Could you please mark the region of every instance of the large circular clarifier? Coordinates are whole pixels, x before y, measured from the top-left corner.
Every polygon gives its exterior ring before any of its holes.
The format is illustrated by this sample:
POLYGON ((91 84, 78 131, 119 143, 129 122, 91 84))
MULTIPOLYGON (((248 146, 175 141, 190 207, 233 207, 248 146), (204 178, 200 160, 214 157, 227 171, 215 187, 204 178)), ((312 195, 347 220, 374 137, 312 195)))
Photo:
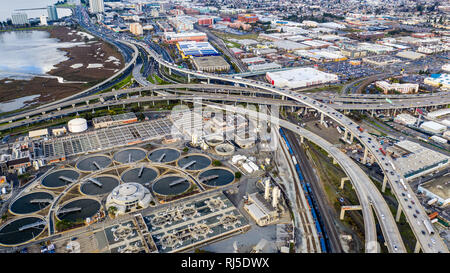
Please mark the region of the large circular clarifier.
POLYGON ((166 176, 156 181, 152 186, 153 192, 154 192, 159 195, 167 196, 172 195, 178 195, 183 193, 188 190, 190 186, 190 182, 185 178, 180 176, 166 176))
POLYGON ((62 187, 68 185, 72 183, 78 179, 80 175, 77 171, 70 169, 62 169, 55 171, 46 176, 41 182, 43 186, 50 188, 55 188, 62 187))
POLYGON ((94 156, 89 156, 85 158, 80 160, 76 165, 76 166, 79 170, 87 172, 96 171, 103 169, 109 166, 112 162, 111 158, 105 155, 92 155, 94 156))
POLYGON ((153 162, 158 163, 168 163, 172 162, 176 160, 180 157, 180 151, 170 148, 160 148, 162 149, 157 149, 150 152, 148 156, 148 159, 153 162))
POLYGON ((46 223, 42 218, 38 217, 26 217, 18 219, 12 221, 0 228, 0 244, 5 245, 16 245, 24 243, 40 235, 43 231, 46 225, 46 223))
POLYGON ((191 154, 193 155, 188 155, 182 158, 177 161, 177 165, 182 169, 195 171, 203 169, 207 167, 211 164, 211 159, 204 155, 198 154, 191 154))
POLYGON ((102 195, 111 192, 115 187, 119 185, 119 180, 113 176, 108 176, 104 176, 94 177, 90 179, 88 179, 80 186, 80 190, 83 194, 90 195, 102 195))
POLYGON ((214 168, 203 171, 198 177, 200 182, 210 187, 217 187, 224 186, 233 182, 235 177, 233 173, 229 170, 221 168, 214 168))
POLYGON ((144 185, 144 184, 152 182, 158 175, 158 173, 155 169, 147 167, 138 167, 139 168, 135 168, 127 170, 123 173, 121 177, 123 182, 135 182, 144 185))
POLYGON ((36 192, 28 194, 21 197, 16 200, 11 204, 10 211, 15 214, 28 214, 36 212, 41 210, 49 206, 53 200, 52 194, 45 192, 36 192))
POLYGON ((145 159, 146 155, 146 151, 142 149, 134 148, 131 148, 127 149, 121 150, 115 153, 113 157, 114 160, 123 164, 135 162, 145 159))
POLYGON ((101 205, 99 202, 93 199, 83 198, 85 199, 78 199, 67 203, 59 209, 57 213, 57 217, 62 220, 72 221, 73 222, 79 220, 85 220, 86 218, 94 216, 100 209, 101 205))

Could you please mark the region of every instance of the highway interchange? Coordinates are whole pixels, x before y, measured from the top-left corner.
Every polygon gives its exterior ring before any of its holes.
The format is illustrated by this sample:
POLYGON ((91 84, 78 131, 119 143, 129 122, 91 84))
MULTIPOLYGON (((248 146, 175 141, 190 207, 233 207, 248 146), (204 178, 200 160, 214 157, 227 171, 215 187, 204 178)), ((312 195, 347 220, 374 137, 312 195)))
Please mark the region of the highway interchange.
MULTIPOLYGON (((327 116, 344 127, 346 131, 358 140, 375 158, 391 187, 393 193, 399 202, 399 210, 403 211, 418 241, 416 252, 420 246, 423 252, 448 252, 447 248, 438 234, 423 233, 424 227, 422 221, 429 221, 428 217, 411 188, 407 183, 405 188, 401 186, 401 181, 405 178, 395 172, 395 161, 389 156, 385 156, 379 152, 380 144, 372 140, 366 129, 360 132, 360 126, 335 109, 342 110, 395 109, 436 106, 450 104, 450 96, 440 96, 436 94, 425 96, 407 96, 396 99, 391 99, 392 103, 387 102, 383 96, 378 96, 374 98, 370 95, 338 97, 299 93, 270 85, 266 83, 229 75, 222 75, 195 71, 179 67, 165 60, 144 43, 131 40, 121 42, 134 50, 133 56, 126 66, 127 70, 136 63, 138 45, 146 50, 148 57, 167 69, 192 77, 236 84, 244 86, 241 91, 277 95, 281 99, 269 99, 265 97, 238 95, 227 95, 211 93, 186 95, 174 94, 163 96, 141 96, 119 99, 122 95, 154 90, 155 92, 180 88, 199 89, 207 90, 212 89, 219 89, 219 86, 199 84, 181 84, 158 86, 153 85, 132 89, 119 90, 101 94, 94 94, 99 86, 97 86, 65 99, 42 106, 36 109, 1 119, 0 123, 6 123, 0 127, 3 130, 76 112, 87 111, 114 105, 160 100, 186 100, 201 99, 205 101, 230 101, 263 104, 274 104, 313 108, 323 116, 327 116), (329 100, 336 103, 326 103, 320 102, 329 100), (100 101, 92 103, 88 102, 96 99, 100 101), (402 193, 407 194, 410 198, 403 197, 402 193)), ((357 193, 363 213, 365 229, 366 247, 366 252, 378 252, 375 224, 372 208, 375 209, 389 252, 406 252, 404 245, 393 216, 381 194, 365 173, 359 168, 355 162, 330 143, 316 135, 287 121, 276 118, 279 125, 305 137, 325 150, 336 160, 350 179, 357 193)), ((234 86, 220 85, 220 89, 224 90, 228 89, 233 90, 234 86)), ((112 76, 101 84, 112 80, 112 76)), ((87 21, 80 16, 79 21, 87 21)), ((96 34, 94 30, 88 29, 96 34)))

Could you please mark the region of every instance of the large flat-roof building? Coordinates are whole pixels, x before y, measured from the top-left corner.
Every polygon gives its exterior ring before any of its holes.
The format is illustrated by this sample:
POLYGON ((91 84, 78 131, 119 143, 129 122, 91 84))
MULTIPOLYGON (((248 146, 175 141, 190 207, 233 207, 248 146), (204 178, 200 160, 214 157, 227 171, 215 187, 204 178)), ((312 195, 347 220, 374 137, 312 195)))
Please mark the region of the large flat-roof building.
POLYGON ((450 177, 448 176, 443 176, 428 182, 427 182, 418 186, 418 191, 425 194, 428 197, 432 198, 436 198, 439 205, 444 206, 450 204, 450 177))
POLYGON ((382 89, 385 94, 388 94, 389 91, 396 91, 405 94, 413 93, 417 93, 419 88, 419 84, 407 83, 402 83, 404 84, 398 83, 390 83, 386 81, 377 81, 374 85, 382 89))
POLYGON ((11 17, 13 26, 14 25, 24 25, 28 24, 28 17, 26 13, 12 13, 11 17))
POLYGON ((169 32, 165 32, 164 35, 164 41, 168 43, 175 43, 183 41, 196 41, 198 42, 207 41, 207 37, 205 33, 199 32, 187 32, 181 33, 169 32))
POLYGON ((104 116, 93 118, 92 123, 93 121, 94 128, 98 129, 99 128, 104 128, 119 125, 137 122, 138 120, 134 112, 128 112, 130 113, 126 113, 110 116, 104 116))
POLYGON ((440 134, 446 131, 447 127, 443 125, 433 121, 428 121, 421 124, 420 128, 426 131, 436 134, 440 134))
POLYGON ((444 74, 436 74, 431 76, 424 79, 424 83, 432 86, 439 87, 440 87, 445 90, 450 90, 450 74, 442 73, 444 74))
POLYGON ((446 168, 449 164, 449 157, 444 154, 435 151, 424 147, 417 143, 405 140, 396 143, 393 147, 400 150, 404 152, 402 156, 397 158, 394 165, 398 166, 398 171, 404 176, 406 180, 410 180, 422 176, 440 169, 446 168))
POLYGON ((298 68, 289 70, 276 72, 266 72, 266 78, 272 85, 283 88, 298 88, 321 84, 325 83, 329 83, 338 81, 338 76, 334 74, 323 72, 319 70, 311 68, 298 68))
POLYGON ((230 69, 230 64, 221 56, 208 56, 204 57, 196 57, 193 59, 193 63, 196 69, 202 71, 206 72, 225 71, 229 71, 230 69))
POLYGON ((191 56, 195 57, 210 56, 216 56, 220 55, 216 49, 208 42, 185 41, 184 41, 183 42, 179 42, 177 43, 177 47, 179 51, 181 56, 184 58, 188 58, 191 56))

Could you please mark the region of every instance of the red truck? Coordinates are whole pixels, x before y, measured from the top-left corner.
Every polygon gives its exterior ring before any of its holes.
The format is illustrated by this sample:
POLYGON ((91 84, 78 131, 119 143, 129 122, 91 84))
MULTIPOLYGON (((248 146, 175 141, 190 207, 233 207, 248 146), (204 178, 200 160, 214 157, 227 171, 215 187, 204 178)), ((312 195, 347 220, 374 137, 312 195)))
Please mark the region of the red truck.
POLYGON ((384 155, 386 156, 386 152, 382 149, 384 148, 379 148, 380 152, 384 155))

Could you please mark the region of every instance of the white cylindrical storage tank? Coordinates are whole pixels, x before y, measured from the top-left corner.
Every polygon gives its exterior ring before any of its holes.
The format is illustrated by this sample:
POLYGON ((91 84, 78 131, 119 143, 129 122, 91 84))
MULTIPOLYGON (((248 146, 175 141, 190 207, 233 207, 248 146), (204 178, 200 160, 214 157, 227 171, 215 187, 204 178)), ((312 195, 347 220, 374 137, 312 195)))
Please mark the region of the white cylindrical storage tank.
POLYGON ((75 118, 77 119, 73 119, 68 122, 68 130, 73 133, 77 133, 82 132, 87 130, 87 123, 86 119, 82 118, 75 118))

